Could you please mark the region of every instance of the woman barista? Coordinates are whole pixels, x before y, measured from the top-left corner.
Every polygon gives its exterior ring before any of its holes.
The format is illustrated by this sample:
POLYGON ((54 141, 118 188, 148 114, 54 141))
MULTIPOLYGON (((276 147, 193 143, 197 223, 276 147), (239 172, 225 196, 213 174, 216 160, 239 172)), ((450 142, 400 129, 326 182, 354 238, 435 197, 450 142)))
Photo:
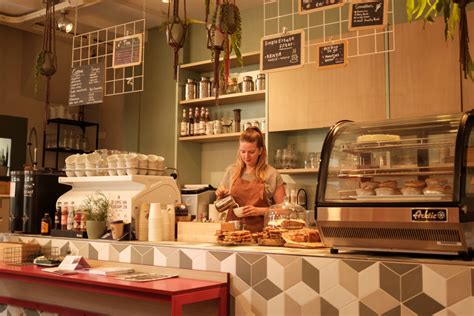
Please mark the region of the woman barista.
POLYGON ((264 143, 263 135, 259 129, 255 127, 250 127, 241 133, 239 140, 239 148, 236 163, 227 167, 223 178, 219 187, 216 191, 217 198, 221 198, 230 194, 234 199, 243 209, 243 218, 238 218, 233 211, 229 209, 226 220, 242 220, 245 229, 255 232, 263 230, 263 216, 270 205, 273 204, 282 203, 285 195, 285 191, 282 178, 276 169, 266 163, 267 152, 264 143))

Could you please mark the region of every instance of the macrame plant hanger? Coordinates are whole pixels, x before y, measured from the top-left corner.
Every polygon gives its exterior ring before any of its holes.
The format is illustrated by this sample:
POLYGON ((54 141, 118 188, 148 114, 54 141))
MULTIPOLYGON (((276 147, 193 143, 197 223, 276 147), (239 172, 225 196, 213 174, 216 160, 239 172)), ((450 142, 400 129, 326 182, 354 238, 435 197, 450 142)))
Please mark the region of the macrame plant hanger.
POLYGON ((166 29, 168 41, 169 46, 173 47, 174 51, 174 79, 177 80, 177 69, 179 61, 179 50, 183 47, 186 38, 187 30, 186 0, 183 0, 184 10, 184 20, 181 19, 179 15, 179 0, 171 0, 168 4, 167 29, 166 29), (171 5, 173 5, 173 11, 171 17, 171 5))

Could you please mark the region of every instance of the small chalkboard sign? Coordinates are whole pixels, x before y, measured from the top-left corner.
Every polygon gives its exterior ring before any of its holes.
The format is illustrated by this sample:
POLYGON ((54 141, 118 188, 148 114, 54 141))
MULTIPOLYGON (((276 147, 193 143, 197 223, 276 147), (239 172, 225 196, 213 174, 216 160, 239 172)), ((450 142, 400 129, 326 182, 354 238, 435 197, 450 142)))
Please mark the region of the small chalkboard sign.
POLYGON ((73 67, 71 73, 71 77, 69 99, 69 106, 76 106, 100 103, 103 101, 103 82, 104 76, 103 72, 104 66, 103 62, 98 64, 93 64, 77 67, 73 67))
POLYGON ((299 30, 276 35, 274 35, 262 38, 261 43, 260 68, 260 72, 271 72, 280 70, 284 70, 302 67, 304 63, 304 30, 299 30))
POLYGON ((364 1, 354 2, 350 4, 349 11, 349 30, 352 31, 356 30, 373 29, 377 29, 384 28, 387 24, 387 15, 388 7, 387 0, 370 0, 368 1, 364 1))
POLYGON ((118 38, 114 40, 113 49, 113 59, 112 68, 120 68, 130 66, 138 65, 141 63, 142 53, 142 34, 134 35, 118 38))
POLYGON ((336 8, 341 6, 344 5, 344 0, 298 0, 298 14, 302 15, 303 14, 307 14, 318 11, 323 10, 336 8))
POLYGON ((329 43, 325 43, 317 46, 317 53, 318 69, 326 69, 340 67, 347 65, 348 45, 348 40, 329 43))

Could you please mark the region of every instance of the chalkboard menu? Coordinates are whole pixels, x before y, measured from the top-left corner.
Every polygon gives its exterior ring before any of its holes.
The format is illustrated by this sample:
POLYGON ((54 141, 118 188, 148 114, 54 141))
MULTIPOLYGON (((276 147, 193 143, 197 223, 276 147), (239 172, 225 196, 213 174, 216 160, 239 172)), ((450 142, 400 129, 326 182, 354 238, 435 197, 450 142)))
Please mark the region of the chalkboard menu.
POLYGON ((346 40, 332 43, 328 43, 321 45, 317 46, 318 58, 317 57, 318 63, 318 67, 321 69, 325 69, 339 67, 347 65, 347 57, 348 41, 346 40))
POLYGON ((383 28, 387 25, 387 0, 370 0, 372 1, 355 2, 350 4, 349 13, 349 30, 353 31, 354 30, 372 29, 383 28))
POLYGON ((138 65, 141 63, 142 51, 142 34, 137 34, 135 35, 118 38, 114 40, 113 49, 113 59, 112 68, 120 68, 130 66, 138 65))
POLYGON ((94 64, 77 67, 73 67, 71 73, 71 77, 69 99, 69 106, 75 106, 100 103, 103 101, 103 80, 104 76, 103 72, 104 66, 103 62, 98 64, 94 64))
POLYGON ((298 12, 301 16, 301 14, 306 14, 322 10, 330 9, 338 7, 343 5, 344 4, 344 0, 298 0, 298 12))
POLYGON ((261 43, 260 70, 262 72, 270 72, 295 68, 302 67, 304 63, 304 31, 300 30, 274 36, 270 36, 262 38, 261 43))

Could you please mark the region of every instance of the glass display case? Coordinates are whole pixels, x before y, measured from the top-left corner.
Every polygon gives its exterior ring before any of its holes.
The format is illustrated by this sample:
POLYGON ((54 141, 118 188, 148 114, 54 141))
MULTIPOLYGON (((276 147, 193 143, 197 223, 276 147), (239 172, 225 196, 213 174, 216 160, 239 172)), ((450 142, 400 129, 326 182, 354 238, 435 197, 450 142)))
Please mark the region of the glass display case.
POLYGON ((472 133, 473 117, 471 112, 409 119, 388 120, 368 123, 341 121, 330 129, 323 146, 316 198, 315 215, 323 242, 335 252, 342 248, 393 251, 428 252, 458 254, 467 254, 472 251, 474 234, 474 141, 472 133))

